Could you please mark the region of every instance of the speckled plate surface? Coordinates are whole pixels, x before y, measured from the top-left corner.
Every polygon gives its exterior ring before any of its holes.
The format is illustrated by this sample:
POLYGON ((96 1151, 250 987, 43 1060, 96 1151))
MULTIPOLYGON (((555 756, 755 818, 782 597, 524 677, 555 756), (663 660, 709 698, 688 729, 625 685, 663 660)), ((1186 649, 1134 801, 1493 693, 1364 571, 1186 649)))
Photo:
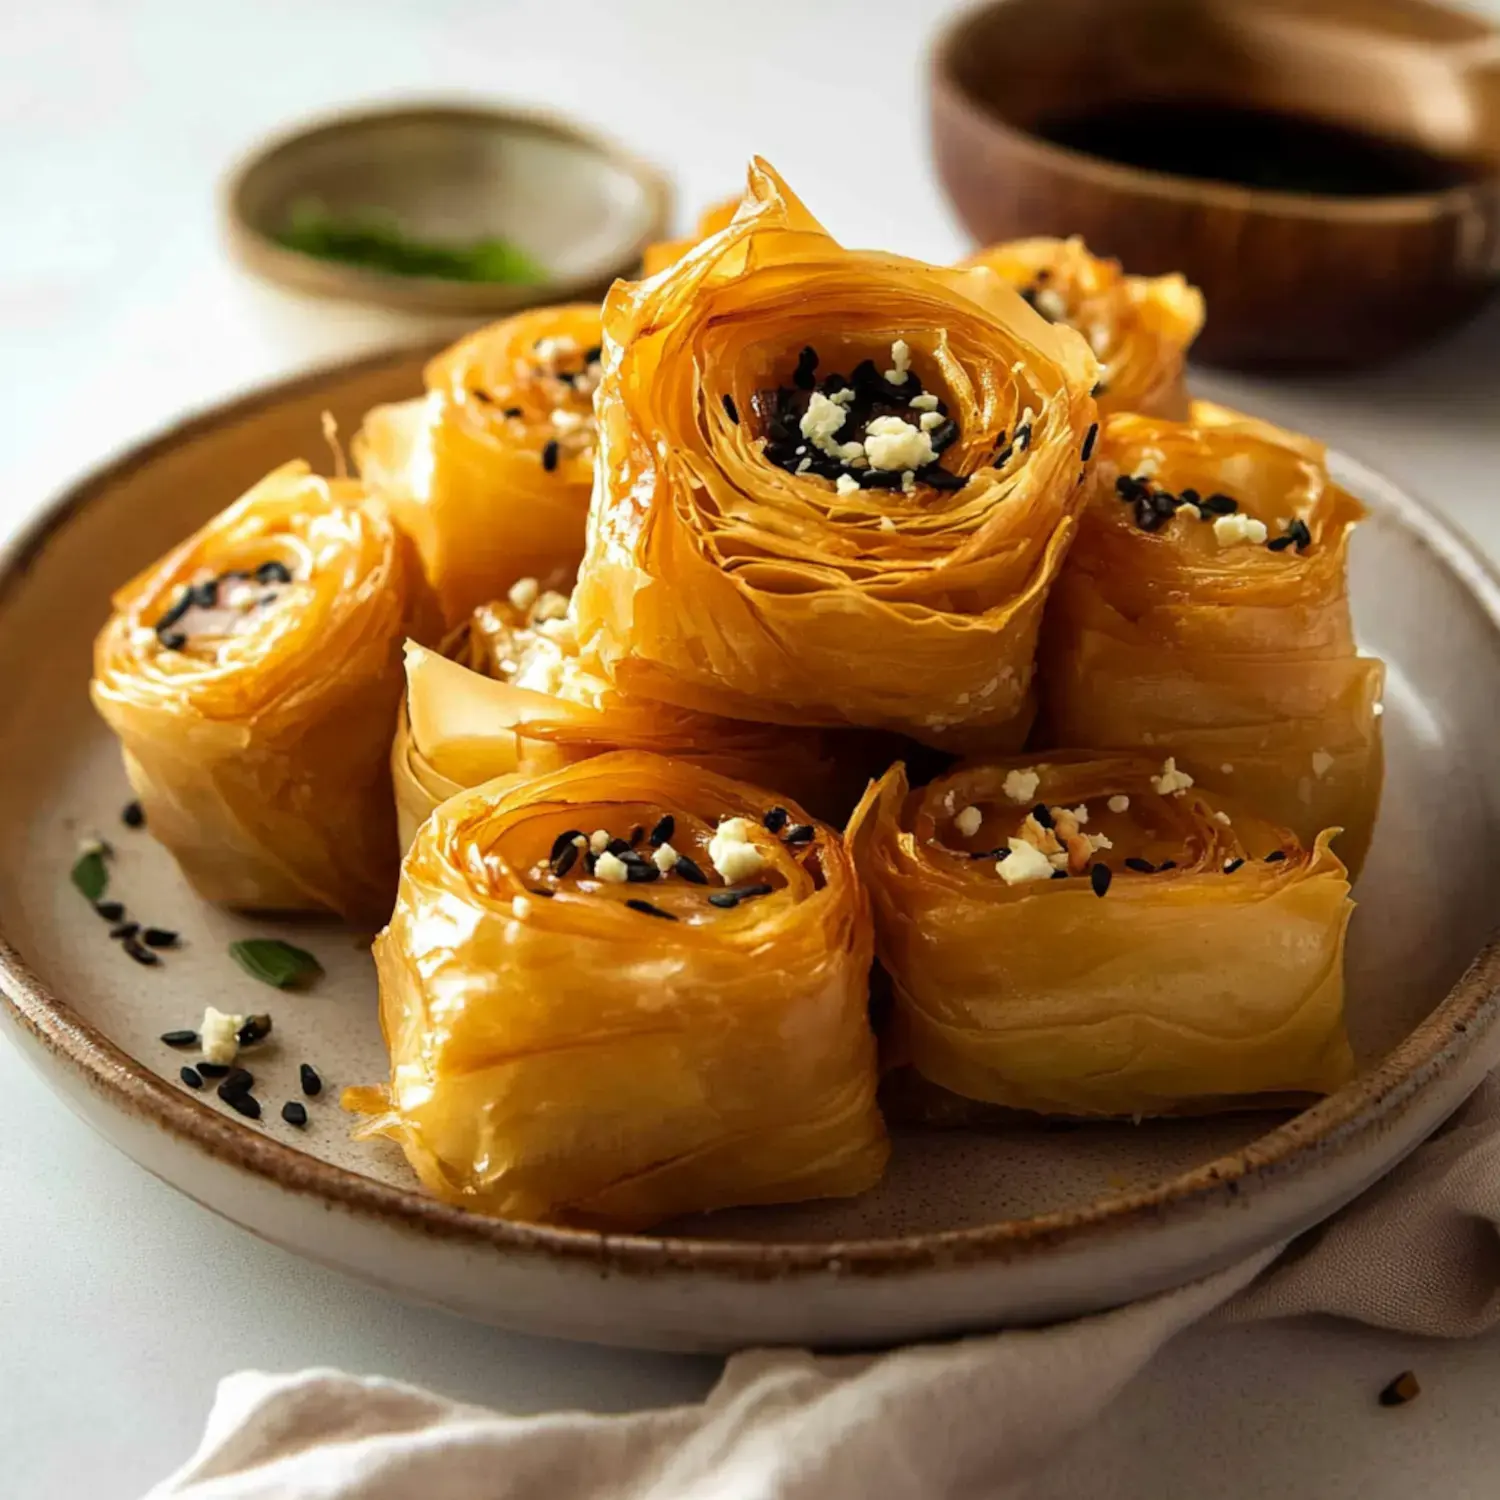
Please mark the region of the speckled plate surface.
POLYGON ((1354 605, 1362 641, 1389 661, 1387 795, 1351 935, 1350 1014, 1362 1077, 1308 1112, 1059 1129, 1027 1124, 980 1130, 899 1133, 887 1180, 859 1201, 720 1213, 647 1236, 605 1236, 486 1221, 423 1198, 394 1149, 352 1142, 337 1090, 384 1074, 367 937, 330 924, 249 921, 204 907, 149 837, 119 825, 127 790, 114 743, 87 703, 91 637, 106 615, 108 592, 284 458, 325 456, 318 419, 327 408, 349 432, 366 406, 415 390, 422 355, 406 353, 346 366, 263 391, 176 428, 79 484, 9 550, 0 578, 0 1021, 53 1087, 121 1149, 201 1202, 268 1239, 412 1297, 523 1330, 648 1346, 722 1349, 762 1341, 871 1344, 1096 1310, 1204 1273, 1317 1222, 1387 1169, 1447 1117, 1500 1055, 1500 954, 1489 947, 1500 850, 1500 586, 1467 543, 1378 476, 1341 457, 1335 471, 1373 510, 1354 547, 1354 605), (267 1117, 254 1125, 176 1081, 183 1058, 156 1040, 164 1029, 194 1025, 208 1002, 233 1011, 270 1010, 277 1031, 251 1062, 267 1117), (98 830, 115 844, 111 890, 138 919, 179 929, 184 941, 156 970, 133 965, 67 879, 79 838, 98 830), (328 975, 308 994, 281 994, 256 983, 227 958, 228 942, 249 934, 282 935, 317 952, 328 975), (328 1079, 304 1132, 279 1120, 305 1059, 328 1079))

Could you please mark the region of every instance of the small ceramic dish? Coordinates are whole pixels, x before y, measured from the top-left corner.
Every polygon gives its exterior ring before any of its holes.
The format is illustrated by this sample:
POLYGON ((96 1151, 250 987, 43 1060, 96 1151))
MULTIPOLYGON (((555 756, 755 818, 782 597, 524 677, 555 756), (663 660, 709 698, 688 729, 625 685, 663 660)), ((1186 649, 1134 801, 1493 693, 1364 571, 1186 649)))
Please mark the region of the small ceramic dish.
POLYGON ((433 103, 347 112, 296 130, 265 144, 230 174, 222 196, 230 247, 250 271, 298 291, 436 316, 491 318, 542 303, 599 297, 614 278, 634 272, 646 245, 663 236, 670 217, 671 191, 665 176, 606 139, 554 115, 493 106, 433 103), (348 220, 388 217, 410 238, 444 244, 503 237, 545 270, 545 279, 530 283, 458 280, 407 275, 313 255, 287 246, 278 239, 305 206, 348 220))
POLYGON ((128 793, 117 745, 88 703, 92 643, 114 588, 287 457, 325 453, 319 418, 328 410, 347 431, 370 405, 414 393, 428 349, 365 360, 260 391, 179 425, 72 487, 0 559, 0 1023, 53 1089, 131 1157, 207 1206, 278 1244, 412 1298, 521 1330, 623 1344, 721 1350, 753 1343, 878 1344, 1087 1313, 1192 1279, 1300 1232, 1355 1195, 1441 1124, 1500 1058, 1500 948, 1491 945, 1500 854, 1500 583, 1468 544, 1423 507, 1354 461, 1334 455, 1334 475, 1372 508, 1355 541, 1351 588, 1362 642, 1389 662, 1386 802, 1363 876, 1349 950, 1349 1008, 1360 1078, 1307 1111, 1069 1127, 1018 1118, 1000 1127, 896 1132, 891 1170, 877 1189, 856 1200, 730 1211, 670 1225, 661 1233, 605 1235, 486 1219, 424 1197, 395 1147, 353 1141, 338 1090, 385 1076, 368 936, 329 923, 250 920, 200 903, 150 833, 121 826, 128 793), (196 1025, 208 1001, 225 1011, 272 1013, 272 1038, 244 1056, 266 1113, 254 1124, 178 1080, 185 1057, 160 1041, 162 1032, 196 1025), (113 843, 110 892, 137 918, 182 933, 157 968, 134 965, 68 878, 80 839, 97 831, 113 843), (316 953, 327 974, 305 994, 271 990, 234 966, 226 946, 248 935, 282 936, 316 953), (302 1130, 280 1119, 305 1061, 326 1080, 302 1130))
POLYGON ((938 38, 931 62, 931 130, 939 175, 964 224, 981 244, 1035 235, 1083 235, 1093 252, 1115 256, 1137 274, 1183 273, 1205 293, 1209 316, 1193 357, 1234 367, 1352 367, 1409 351, 1472 313, 1494 290, 1500 271, 1500 38, 1483 19, 1428 0, 1019 0, 991 0, 958 17, 938 38), (1439 188, 1376 197, 1271 191, 1124 165, 1041 138, 1043 123, 1089 109, 1163 103, 1222 106, 1327 122, 1465 163, 1466 180, 1439 188))

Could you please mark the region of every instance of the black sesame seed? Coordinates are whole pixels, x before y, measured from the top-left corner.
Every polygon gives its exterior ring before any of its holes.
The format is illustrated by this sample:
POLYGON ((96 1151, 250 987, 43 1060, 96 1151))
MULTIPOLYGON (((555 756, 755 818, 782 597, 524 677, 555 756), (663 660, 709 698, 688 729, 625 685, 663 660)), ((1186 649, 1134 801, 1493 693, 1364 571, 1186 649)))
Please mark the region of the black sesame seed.
POLYGON ((689 857, 684 855, 679 855, 677 862, 673 867, 673 872, 695 885, 707 885, 707 877, 697 863, 689 857))
POLYGON ((1150 498, 1150 502, 1154 510, 1166 519, 1173 516, 1181 502, 1178 497, 1166 491, 1160 491, 1153 494, 1150 498))
POLYGON ((184 1047, 196 1045, 198 1041, 198 1032, 188 1029, 176 1029, 161 1034, 160 1041, 165 1044, 172 1047, 184 1047))
POLYGON ((1195 506, 1199 505, 1201 498, 1201 493, 1192 487, 1185 487, 1180 493, 1180 502, 1190 504, 1195 506))
POLYGON ((669 814, 663 816, 652 829, 649 838, 649 842, 652 847, 658 847, 670 841, 675 831, 675 818, 669 814))
MULTIPOLYGON (((509 418, 514 418, 522 416, 522 408, 515 406, 504 408, 503 415, 509 418)), ((482 394, 476 391, 474 394, 478 395, 482 394)), ((486 396, 481 399, 491 399, 486 396)))
POLYGON ((772 885, 761 883, 751 885, 731 888, 734 895, 741 901, 747 900, 766 895, 771 893, 773 889, 772 885))
POLYGON ((609 840, 606 846, 606 851, 618 857, 622 856, 630 852, 632 846, 629 840, 615 836, 609 840))
POLYGON ((175 946, 179 940, 179 934, 172 930, 153 927, 147 927, 141 935, 143 942, 148 946, 154 948, 167 948, 175 946))
POLYGON ((265 1039, 273 1030, 272 1018, 266 1014, 255 1014, 248 1017, 237 1032, 237 1040, 240 1046, 252 1046, 265 1039))
POLYGON ((554 861, 569 847, 576 847, 573 841, 584 836, 579 829, 567 829, 558 835, 551 847, 549 860, 554 861))
POLYGON ((801 390, 808 391, 813 390, 815 373, 819 358, 815 349, 806 345, 801 351, 792 378, 794 385, 801 390))
POLYGON ((310 1096, 317 1096, 322 1090, 322 1081, 317 1071, 310 1064, 302 1063, 299 1068, 300 1085, 304 1094, 310 1096))
POLYGON ((255 580, 262 585, 273 584, 289 584, 293 579, 290 571, 280 560, 270 560, 261 564, 255 571, 255 580))
POLYGON ((161 647, 167 650, 178 651, 185 647, 188 638, 185 632, 174 631, 158 632, 158 641, 161 647))
POLYGON ((541 460, 544 471, 551 472, 555 470, 558 463, 560 449, 557 439, 548 440, 542 451, 541 460))
POLYGON ((901 474, 897 471, 870 468, 860 471, 857 476, 861 489, 878 489, 893 490, 901 487, 901 474))
POLYGON ((241 1067, 232 1067, 216 1091, 220 1098, 227 1101, 237 1094, 247 1093, 254 1085, 254 1077, 249 1071, 241 1067))
POLYGON ((1069 878, 1069 872, 1065 869, 1054 869, 1050 878, 1054 880, 1061 879, 1065 879, 1069 878))
POLYGON ((1014 444, 1023 452, 1027 451, 1031 444, 1033 433, 1032 423, 1023 423, 1016 431, 1014 438, 1014 444))
POLYGON ((1086 435, 1081 452, 1081 459, 1085 462, 1089 461, 1093 453, 1099 430, 1099 425, 1096 421, 1091 426, 1086 435))
POLYGON ((965 488, 968 481, 966 476, 956 474, 937 464, 932 464, 916 472, 917 481, 941 492, 956 492, 965 488))
POLYGON ((1091 390, 1091 396, 1097 398, 1105 392, 1106 388, 1105 382, 1101 380, 1095 383, 1091 390))
POLYGON ((558 878, 565 877, 576 861, 579 851, 577 846, 570 842, 565 844, 553 856, 550 861, 550 868, 553 875, 558 878))
POLYGON ((528 886, 527 889, 530 894, 546 899, 552 899, 556 893, 548 889, 528 886))
POLYGON ((210 579, 189 588, 189 598, 192 605, 204 608, 211 608, 217 605, 219 593, 219 579, 210 579))
POLYGON ((630 908, 641 913, 665 920, 674 921, 678 920, 676 916, 644 900, 636 898, 627 899, 625 904, 630 908))
POLYGON ((1012 457, 1013 450, 1011 446, 1006 446, 998 452, 994 460, 993 465, 996 469, 1004 469, 1012 457))
POLYGON ((724 890, 711 893, 708 898, 709 903, 717 908, 724 909, 731 909, 739 905, 740 897, 734 890, 724 890))
POLYGON ((1275 863, 1283 861, 1287 858, 1285 851, 1277 849, 1271 852, 1265 856, 1264 862, 1269 863, 1275 863))
POLYGON ((940 453, 946 450, 958 437, 958 425, 950 419, 933 428, 929 433, 929 441, 935 452, 940 453))
POLYGON ((153 951, 145 947, 136 938, 127 938, 122 941, 122 948, 134 961, 145 966, 154 966, 160 963, 159 956, 153 951))
POLYGON ((127 921, 114 926, 110 930, 109 935, 112 939, 121 940, 132 938, 136 936, 140 930, 139 922, 127 921))
POLYGON ((1158 872, 1164 872, 1176 868, 1176 862, 1169 859, 1161 863, 1158 867, 1158 872))
POLYGON ((1295 518, 1287 529, 1287 534, 1292 538, 1296 547, 1299 552, 1304 551, 1312 542, 1311 533, 1305 521, 1300 518, 1295 518))
POLYGON ((1216 492, 1203 498, 1198 504, 1198 508, 1206 513, 1218 516, 1233 514, 1238 511, 1238 502, 1231 497, 1220 492, 1216 492))
POLYGON ((1134 503, 1134 521, 1137 528, 1147 532, 1155 532, 1165 523, 1166 517, 1156 509, 1152 500, 1148 497, 1140 497, 1134 503))
POLYGON ((182 1082, 187 1086, 193 1089, 201 1089, 203 1085, 203 1079, 199 1071, 190 1066, 185 1066, 180 1069, 179 1076, 182 1082))
POLYGON ((659 880, 662 874, 661 870, 650 862, 632 863, 626 865, 627 883, 649 883, 659 880))
POLYGON ((1156 874, 1156 867, 1146 860, 1138 857, 1129 857, 1124 860, 1125 867, 1138 873, 1147 874, 1156 874))
POLYGON ((1135 477, 1122 474, 1115 480, 1115 490, 1122 500, 1131 501, 1145 497, 1150 493, 1149 486, 1141 480, 1135 477))
POLYGON ((197 1070, 205 1078, 222 1078, 228 1075, 231 1069, 228 1065, 202 1061, 197 1066, 197 1070))
MULTIPOLYGON (((223 1100, 238 1113, 248 1118, 260 1119, 262 1111, 260 1103, 254 1096, 247 1093, 237 1093, 230 1097, 223 1100)), ((222 1086, 219 1095, 223 1097, 222 1086)))
POLYGON ((602 355, 602 345, 595 345, 587 348, 583 354, 583 359, 585 367, 600 360, 602 355))
POLYGON ((739 420, 738 410, 733 398, 730 394, 726 393, 721 397, 724 410, 732 423, 738 424, 739 420))
POLYGON ((309 1120, 306 1108, 300 1101, 288 1101, 283 1104, 281 1111, 281 1118, 288 1124, 298 1128, 304 1128, 309 1120))
POLYGON ((635 825, 632 829, 628 837, 628 843, 630 848, 635 849, 641 842, 645 835, 645 830, 643 826, 639 825, 635 825))
POLYGON ((1287 550, 1293 545, 1294 539, 1289 533, 1269 540, 1266 545, 1269 551, 1277 553, 1287 550))
POLYGON ((1238 870, 1245 862, 1243 858, 1237 858, 1226 863, 1223 869, 1223 873, 1227 874, 1231 874, 1238 870))
POLYGON ((1090 880, 1091 886, 1096 896, 1101 897, 1105 896, 1110 887, 1112 879, 1112 871, 1108 866, 1101 863, 1094 863, 1090 870, 1090 880))
POLYGON ((128 828, 139 828, 145 825, 145 815, 141 804, 137 799, 126 804, 121 814, 121 820, 128 828))
POLYGON ((173 604, 157 621, 153 628, 159 634, 170 629, 183 617, 194 602, 194 590, 190 587, 185 587, 173 604))
POLYGON ((1040 826, 1046 829, 1051 829, 1055 826, 1053 817, 1045 804, 1039 803, 1034 806, 1031 814, 1040 826))
POLYGON ((798 845, 811 842, 815 837, 816 831, 812 824, 797 824, 787 829, 784 836, 785 843, 792 845, 798 845))
POLYGON ((94 908, 100 917, 111 922, 117 922, 123 917, 125 908, 122 902, 115 900, 106 900, 95 903, 94 908))

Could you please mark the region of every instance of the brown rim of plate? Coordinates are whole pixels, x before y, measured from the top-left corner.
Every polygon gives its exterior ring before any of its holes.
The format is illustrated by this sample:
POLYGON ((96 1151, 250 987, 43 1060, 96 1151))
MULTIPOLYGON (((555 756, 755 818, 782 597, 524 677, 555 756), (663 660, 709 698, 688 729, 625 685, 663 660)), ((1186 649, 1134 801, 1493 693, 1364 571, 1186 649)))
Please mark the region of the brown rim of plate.
MULTIPOLYGON (((888 1275, 946 1264, 1017 1260, 1088 1237, 1098 1238, 1307 1170, 1322 1155, 1357 1146, 1418 1101, 1427 1082, 1472 1049, 1500 1018, 1500 942, 1487 945, 1441 1002, 1374 1070, 1236 1151, 1145 1189, 1109 1194, 1081 1207, 971 1228, 880 1239, 818 1243, 729 1241, 572 1230, 490 1218, 330 1165, 214 1112, 129 1056, 49 989, 0 933, 0 997, 21 1026, 73 1069, 81 1081, 190 1145, 293 1192, 312 1194, 343 1209, 452 1242, 596 1265, 613 1273, 646 1274, 677 1266, 752 1281, 794 1274, 888 1275)), ((247 418, 290 397, 307 396, 333 379, 414 361, 429 350, 424 344, 333 365, 261 388, 182 420, 76 481, 0 551, 0 606, 4 606, 52 535, 112 485, 178 444, 247 418)), ((1494 627, 1500 632, 1500 576, 1462 533, 1371 471, 1362 471, 1402 525, 1461 579, 1494 627)))
POLYGON ((667 175, 613 140, 553 111, 464 101, 417 100, 393 105, 339 110, 309 118, 258 143, 227 171, 220 190, 221 217, 232 253, 246 269, 284 287, 310 294, 408 312, 456 316, 498 316, 531 306, 570 301, 595 293, 602 296, 612 280, 637 269, 647 245, 664 239, 672 212, 673 190, 667 175), (360 132, 373 124, 430 120, 508 123, 580 144, 634 179, 644 190, 650 210, 649 221, 634 241, 621 243, 609 261, 588 274, 537 284, 463 282, 431 277, 411 277, 321 258, 279 244, 262 231, 245 212, 244 197, 250 178, 310 137, 360 132))
MULTIPOLYGON (((1421 221, 1431 218, 1435 210, 1457 211, 1478 193, 1490 194, 1500 182, 1500 165, 1471 181, 1430 192, 1361 198, 1285 192, 1187 177, 1119 163, 1046 140, 994 111, 973 95, 962 79, 956 56, 965 48, 969 30, 996 7, 996 0, 981 0, 954 15, 936 35, 930 50, 929 89, 941 91, 988 131, 1005 137, 1012 147, 1055 169, 1096 184, 1181 203, 1206 203, 1245 213, 1257 213, 1276 217, 1366 223, 1421 221)), ((1485 18, 1446 6, 1432 6, 1485 27, 1485 18)))

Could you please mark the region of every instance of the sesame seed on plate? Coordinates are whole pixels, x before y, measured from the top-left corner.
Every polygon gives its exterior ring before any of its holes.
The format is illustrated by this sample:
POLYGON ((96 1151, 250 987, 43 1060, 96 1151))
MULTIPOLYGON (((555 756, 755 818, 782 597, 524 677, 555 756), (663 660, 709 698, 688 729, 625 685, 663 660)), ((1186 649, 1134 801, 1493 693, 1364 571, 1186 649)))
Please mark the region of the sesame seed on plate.
POLYGON ((298 1101, 288 1101, 283 1104, 281 1111, 281 1118, 287 1123, 298 1128, 306 1127, 308 1115, 305 1105, 298 1101))
POLYGON ((321 1091, 323 1086, 321 1078, 317 1071, 310 1064, 302 1063, 299 1067, 299 1080, 303 1093, 309 1096, 317 1096, 321 1091))
POLYGON ((198 1034, 195 1030, 187 1029, 174 1029, 161 1034, 159 1040, 166 1045, 173 1047, 187 1047, 196 1045, 199 1039, 198 1034))
POLYGON ((180 1069, 179 1076, 182 1082, 187 1086, 194 1089, 201 1089, 203 1085, 203 1079, 199 1071, 190 1066, 184 1066, 180 1069))
POLYGON ((662 919, 672 921, 678 920, 675 915, 660 908, 647 901, 637 898, 632 898, 627 900, 625 904, 630 908, 643 914, 662 919))

